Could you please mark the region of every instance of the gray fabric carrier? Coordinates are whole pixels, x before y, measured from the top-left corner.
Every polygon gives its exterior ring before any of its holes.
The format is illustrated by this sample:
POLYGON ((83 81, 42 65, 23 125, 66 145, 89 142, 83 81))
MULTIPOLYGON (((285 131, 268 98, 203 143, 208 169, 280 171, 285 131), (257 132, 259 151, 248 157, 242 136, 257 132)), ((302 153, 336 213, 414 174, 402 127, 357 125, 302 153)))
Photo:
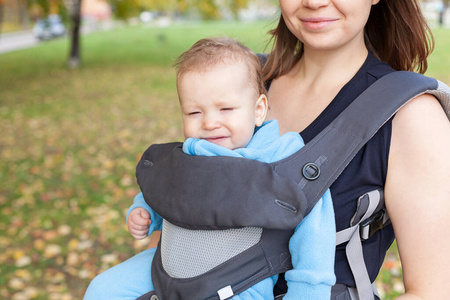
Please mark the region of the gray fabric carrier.
MULTIPOLYGON (((288 242, 295 228, 310 211, 360 149, 376 132, 386 122, 408 101, 423 93, 431 93, 439 99, 448 117, 450 110, 450 89, 444 84, 432 78, 406 71, 399 71, 386 75, 377 81, 363 93, 323 131, 296 153, 280 161, 270 164, 242 158, 190 156, 182 152, 181 143, 153 145, 144 153, 137 167, 137 179, 146 201, 164 220, 161 239, 152 264, 152 279, 155 289, 152 294, 160 299, 227 299, 238 294, 263 279, 290 270, 291 266, 288 242)), ((337 233, 337 244, 347 243, 347 255, 358 289, 343 289, 341 284, 332 289, 332 298, 358 300, 375 299, 376 295, 365 268, 361 243, 389 221, 384 209, 383 191, 377 190, 361 196, 358 203, 358 209, 348 229, 337 233)))

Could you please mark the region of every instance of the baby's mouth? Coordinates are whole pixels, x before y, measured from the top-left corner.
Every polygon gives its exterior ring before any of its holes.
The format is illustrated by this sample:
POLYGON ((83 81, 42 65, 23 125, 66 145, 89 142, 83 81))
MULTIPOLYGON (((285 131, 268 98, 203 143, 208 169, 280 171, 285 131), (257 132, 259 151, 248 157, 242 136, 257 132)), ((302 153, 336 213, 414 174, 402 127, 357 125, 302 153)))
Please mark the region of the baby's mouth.
POLYGON ((226 136, 217 136, 215 137, 211 137, 205 138, 203 139, 209 142, 217 144, 221 142, 227 138, 226 136))

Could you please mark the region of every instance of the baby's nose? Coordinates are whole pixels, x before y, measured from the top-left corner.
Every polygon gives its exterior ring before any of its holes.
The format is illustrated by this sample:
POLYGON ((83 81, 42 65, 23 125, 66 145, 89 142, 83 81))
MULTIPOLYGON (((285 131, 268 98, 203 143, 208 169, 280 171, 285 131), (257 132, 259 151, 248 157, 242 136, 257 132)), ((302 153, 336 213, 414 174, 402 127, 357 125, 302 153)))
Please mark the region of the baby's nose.
POLYGON ((217 128, 220 126, 220 122, 219 121, 216 117, 208 115, 205 115, 203 121, 203 129, 208 130, 212 130, 217 128))

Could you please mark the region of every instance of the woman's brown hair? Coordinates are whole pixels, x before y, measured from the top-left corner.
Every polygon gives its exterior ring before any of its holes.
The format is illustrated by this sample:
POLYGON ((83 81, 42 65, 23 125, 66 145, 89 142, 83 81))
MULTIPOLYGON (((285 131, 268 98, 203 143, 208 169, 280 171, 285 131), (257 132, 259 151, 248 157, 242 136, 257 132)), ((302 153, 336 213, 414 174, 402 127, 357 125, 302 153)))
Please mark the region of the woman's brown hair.
MULTIPOLYGON (((428 67, 427 58, 432 52, 434 45, 434 40, 417 0, 382 0, 377 4, 373 6, 368 21, 365 27, 365 40, 367 48, 382 61, 387 63, 396 70, 417 71, 424 74, 428 67)), ((265 80, 273 79, 288 72, 301 57, 303 53, 303 44, 290 32, 281 16, 277 27, 270 31, 273 42, 273 48, 263 69, 265 80)))

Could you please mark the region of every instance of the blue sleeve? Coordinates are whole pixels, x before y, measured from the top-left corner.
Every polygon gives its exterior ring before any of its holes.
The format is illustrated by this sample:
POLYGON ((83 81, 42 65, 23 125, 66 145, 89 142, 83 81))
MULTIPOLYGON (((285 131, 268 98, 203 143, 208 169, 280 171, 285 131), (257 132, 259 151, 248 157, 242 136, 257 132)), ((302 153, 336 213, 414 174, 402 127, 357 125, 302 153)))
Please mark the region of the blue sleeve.
POLYGON ((286 272, 285 277, 288 287, 288 293, 282 298, 285 300, 300 299, 330 299, 331 292, 331 288, 335 283, 334 265, 336 241, 336 234, 334 212, 329 189, 321 199, 320 199, 312 210, 297 227, 294 234, 289 241, 289 248, 292 258, 293 269, 286 272))
POLYGON ((128 222, 128 217, 131 211, 136 208, 141 207, 147 210, 150 214, 151 221, 152 221, 149 227, 149 231, 148 236, 152 233, 157 230, 161 230, 162 228, 162 217, 159 216, 145 201, 142 193, 140 193, 134 197, 134 202, 130 207, 128 210, 126 219, 128 222))

